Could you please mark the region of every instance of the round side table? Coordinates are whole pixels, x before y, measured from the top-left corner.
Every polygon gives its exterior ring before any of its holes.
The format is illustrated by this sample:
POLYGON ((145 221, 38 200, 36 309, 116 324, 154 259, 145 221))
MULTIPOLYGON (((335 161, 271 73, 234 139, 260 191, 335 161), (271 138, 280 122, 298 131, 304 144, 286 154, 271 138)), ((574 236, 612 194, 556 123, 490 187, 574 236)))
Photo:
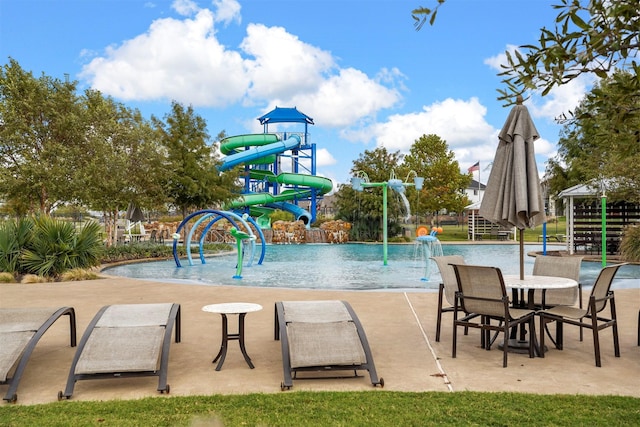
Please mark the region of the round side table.
POLYGON ((233 340, 238 340, 242 354, 245 360, 251 369, 255 368, 245 349, 244 332, 244 320, 247 313, 259 311, 263 308, 260 304, 237 302, 235 303, 224 303, 207 305, 202 307, 202 311, 221 314, 222 320, 222 341, 220 350, 211 363, 219 362, 214 370, 220 371, 224 362, 227 353, 228 341, 233 340), (238 332, 230 334, 228 331, 228 320, 227 315, 238 315, 238 332))

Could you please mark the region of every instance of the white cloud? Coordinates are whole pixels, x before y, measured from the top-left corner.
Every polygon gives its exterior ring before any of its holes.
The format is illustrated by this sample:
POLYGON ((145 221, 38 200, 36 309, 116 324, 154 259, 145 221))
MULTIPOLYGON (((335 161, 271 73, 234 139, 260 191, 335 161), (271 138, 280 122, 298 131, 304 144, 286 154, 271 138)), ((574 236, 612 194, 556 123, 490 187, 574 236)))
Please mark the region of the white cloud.
POLYGON ((191 16, 196 13, 199 9, 198 5, 194 1, 190 0, 174 0, 171 6, 177 13, 183 16, 191 16))
POLYGON ((535 152, 537 156, 551 157, 555 155, 557 151, 557 145, 542 137, 534 142, 535 152))
MULTIPOLYGON (((501 66, 508 64, 507 60, 507 56, 505 52, 503 52, 491 57, 484 60, 484 64, 488 65, 491 68, 495 70, 501 72, 505 70, 501 66)), ((519 48, 515 45, 508 44, 506 47, 506 51, 508 51, 512 56, 517 49, 519 48)))
POLYGON ((172 7, 182 15, 193 15, 188 19, 165 18, 154 21, 146 32, 118 45, 108 47, 103 55, 94 57, 83 69, 80 77, 88 81, 92 87, 116 98, 127 101, 176 101, 198 107, 224 107, 232 105, 268 105, 269 109, 275 106, 294 105, 305 111, 314 111, 314 117, 325 127, 348 127, 361 120, 371 120, 380 110, 394 106, 400 99, 404 76, 396 69, 382 69, 374 78, 355 68, 339 69, 331 53, 304 42, 281 27, 270 27, 260 24, 249 24, 239 50, 227 48, 218 41, 216 22, 240 21, 240 4, 235 0, 214 0, 215 13, 208 9, 199 9, 192 0, 176 0, 172 7))
POLYGON ((352 68, 347 68, 321 82, 315 92, 306 94, 297 94, 288 100, 283 100, 281 104, 286 103, 299 106, 303 110, 314 111, 314 120, 326 127, 346 127, 352 125, 362 119, 373 116, 379 110, 390 108, 400 100, 400 95, 397 90, 383 86, 360 71, 352 68))
POLYGON ((227 50, 214 38, 213 15, 209 10, 204 9, 199 11, 193 19, 178 20, 170 18, 155 20, 147 32, 125 42, 121 45, 108 47, 105 55, 94 59, 82 69, 81 77, 90 81, 92 87, 122 100, 172 100, 197 106, 220 106, 235 102, 243 96, 248 85, 247 73, 242 59, 237 52, 227 50))
POLYGON ((235 0, 213 0, 213 3, 216 8, 215 19, 216 22, 221 22, 227 24, 232 22, 241 23, 241 14, 240 16, 241 5, 235 0))
POLYGON ((423 135, 436 134, 446 141, 450 149, 468 150, 475 149, 490 140, 495 133, 495 129, 485 121, 486 107, 480 104, 477 98, 472 98, 468 101, 449 99, 428 106, 424 106, 421 112, 406 114, 391 115, 386 122, 373 124, 367 129, 346 133, 352 138, 372 137, 375 141, 377 146, 383 146, 392 151, 407 152, 416 140, 423 135))
POLYGON ((287 99, 298 93, 307 93, 315 91, 322 81, 325 73, 335 66, 332 56, 327 52, 300 41, 297 36, 291 34, 281 27, 269 27, 259 24, 249 24, 247 28, 247 35, 240 46, 243 51, 255 59, 247 61, 248 72, 251 79, 251 86, 248 92, 249 98, 266 99, 276 98, 287 99))
POLYGON ((316 167, 323 167, 332 165, 336 163, 336 159, 332 155, 326 148, 319 148, 316 152, 316 167))
POLYGON ((555 87, 544 97, 533 97, 529 104, 531 112, 534 117, 541 117, 554 120, 563 114, 567 114, 578 106, 586 94, 591 88, 595 80, 593 76, 582 75, 561 86, 555 87))

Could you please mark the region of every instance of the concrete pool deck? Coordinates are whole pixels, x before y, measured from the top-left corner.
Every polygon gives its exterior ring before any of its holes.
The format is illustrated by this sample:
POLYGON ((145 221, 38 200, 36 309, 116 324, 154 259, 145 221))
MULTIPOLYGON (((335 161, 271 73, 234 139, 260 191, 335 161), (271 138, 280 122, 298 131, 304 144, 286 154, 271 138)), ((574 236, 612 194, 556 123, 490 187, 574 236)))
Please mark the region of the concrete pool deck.
MULTIPOLYGON (((459 334, 457 359, 451 357, 451 313, 444 314, 441 342, 434 342, 437 299, 436 292, 327 291, 257 288, 241 286, 201 286, 109 277, 100 280, 36 284, 0 284, 0 307, 73 306, 77 313, 78 341, 93 317, 102 306, 112 304, 171 302, 180 304, 182 312, 182 342, 171 344, 168 378, 172 396, 260 393, 282 393, 280 386, 283 379, 280 341, 274 341, 274 305, 275 301, 341 299, 350 303, 360 318, 372 349, 378 375, 384 379, 386 391, 437 392, 462 391, 501 391, 546 394, 576 394, 640 396, 640 348, 637 344, 640 289, 615 290, 618 316, 621 358, 614 358, 611 328, 601 331, 602 368, 595 367, 592 338, 589 330, 585 330, 585 341, 579 342, 577 328, 565 326, 565 350, 550 349, 544 358, 529 359, 528 355, 509 353, 508 368, 502 368, 502 355, 495 345, 490 352, 480 349, 477 330, 466 336, 459 334), (236 343, 231 341, 222 371, 215 371, 212 359, 219 349, 221 336, 220 315, 201 311, 204 305, 225 302, 248 302, 261 304, 264 310, 246 315, 246 349, 256 368, 249 370, 236 343)), ((68 343, 69 325, 64 318, 53 325, 36 346, 18 388, 18 404, 33 404, 55 402, 59 391, 64 389, 75 350, 68 343)), ((87 380, 76 382, 72 400, 85 401, 138 398, 161 395, 156 391, 158 377, 87 380)), ((300 390, 325 391, 376 391, 365 372, 358 378, 310 380, 294 380, 293 392, 300 390)), ((236 321, 230 317, 230 332, 235 331, 236 321)), ((8 386, 2 385, 0 391, 4 397, 8 386)))

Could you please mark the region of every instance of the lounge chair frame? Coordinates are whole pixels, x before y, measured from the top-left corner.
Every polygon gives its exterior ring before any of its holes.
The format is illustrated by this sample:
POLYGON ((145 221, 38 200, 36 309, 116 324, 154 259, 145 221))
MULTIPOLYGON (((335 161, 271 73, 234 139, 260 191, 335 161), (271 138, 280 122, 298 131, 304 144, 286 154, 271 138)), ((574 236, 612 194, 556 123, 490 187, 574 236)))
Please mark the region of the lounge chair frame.
MULTIPOLYGON (((7 375, 6 379, 0 382, 0 384, 9 384, 9 387, 3 399, 8 402, 13 403, 17 402, 18 397, 17 390, 20 380, 32 353, 40 339, 44 334, 61 316, 65 315, 69 316, 70 328, 70 347, 76 347, 76 320, 74 308, 65 306, 60 308, 51 308, 51 313, 46 321, 40 325, 26 344, 23 349, 18 358, 11 361, 11 368, 15 367, 12 376, 7 375)), ((8 332, 29 332, 34 330, 31 329, 11 327, 7 324, 2 326, 8 326, 8 332)), ((26 313, 35 311, 41 312, 48 309, 36 308, 32 309, 26 308, 3 310, 13 310, 26 313)), ((7 370, 10 374, 11 369, 7 370)))
MULTIPOLYGON (((76 373, 76 369, 86 345, 100 320, 110 307, 117 307, 110 305, 101 308, 91 321, 81 339, 72 362, 65 390, 58 393, 58 400, 70 399, 73 393, 75 383, 79 380, 154 376, 159 377, 157 390, 161 393, 170 393, 170 387, 167 383, 169 353, 171 341, 171 336, 175 326, 175 343, 181 342, 181 312, 180 305, 173 303, 171 306, 167 320, 164 325, 158 325, 165 327, 161 349, 159 367, 153 370, 125 371, 114 370, 113 372, 76 373)), ((131 304, 132 306, 145 304, 131 304)))
POLYGON ((285 302, 275 302, 275 318, 274 339, 281 341, 284 380, 281 384, 281 390, 290 390, 293 386, 293 379, 316 379, 339 378, 354 378, 359 377, 358 371, 365 370, 369 372, 370 380, 373 386, 379 386, 384 387, 384 378, 378 378, 373 358, 364 329, 357 315, 349 303, 345 301, 335 301, 343 304, 350 317, 349 321, 353 323, 357 331, 361 346, 365 356, 365 362, 360 364, 327 364, 308 366, 291 367, 290 348, 287 327, 289 323, 286 317, 284 303, 292 303, 285 300, 285 302), (297 376, 297 372, 311 372, 313 371, 320 371, 324 372, 331 371, 353 371, 353 376, 335 376, 331 377, 323 376, 306 376, 302 378, 297 376))

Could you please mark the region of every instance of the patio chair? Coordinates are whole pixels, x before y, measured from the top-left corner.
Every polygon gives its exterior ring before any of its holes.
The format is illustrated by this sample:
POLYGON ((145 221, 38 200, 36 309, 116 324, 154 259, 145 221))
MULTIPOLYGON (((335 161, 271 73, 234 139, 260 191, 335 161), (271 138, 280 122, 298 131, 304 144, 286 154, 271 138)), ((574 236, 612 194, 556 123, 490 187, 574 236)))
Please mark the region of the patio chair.
POLYGON ((58 400, 71 398, 77 380, 150 376, 159 376, 157 391, 169 394, 170 390, 167 380, 169 353, 172 332, 175 324, 175 342, 181 342, 180 304, 159 303, 157 304, 130 304, 110 305, 102 307, 91 321, 81 339, 72 362, 65 390, 58 393, 58 400))
POLYGON ((534 310, 511 308, 501 270, 495 267, 453 264, 458 286, 454 307, 452 358, 456 358, 457 334, 457 328, 461 326, 466 327, 479 328, 482 334, 481 339, 482 345, 486 350, 490 350, 492 340, 490 336, 491 332, 503 332, 503 367, 507 367, 508 343, 510 329, 526 322, 529 326, 530 336, 528 348, 530 358, 534 358, 534 324, 534 310), (491 324, 491 320, 497 320, 499 324, 491 324), (463 318, 458 318, 460 312, 464 313, 463 318), (472 321, 479 316, 479 322, 472 321))
POLYGON ((53 308, 0 308, 0 384, 10 384, 7 392, 3 399, 8 402, 14 403, 18 400, 17 390, 20 380, 32 353, 40 339, 53 323, 63 315, 69 316, 70 326, 70 347, 76 347, 76 325, 75 312, 72 307, 55 307, 53 308), (13 370, 13 376, 9 375, 13 370))
MULTIPOLYGON (((583 257, 563 257, 539 255, 535 258, 533 270, 533 275, 546 276, 563 277, 575 280, 578 284, 578 288, 572 288, 551 290, 545 291, 543 305, 543 291, 539 290, 535 290, 534 295, 534 305, 543 309, 559 305, 570 306, 575 306, 576 302, 581 310, 583 307, 582 290, 582 286, 580 282, 580 270, 583 257)), ((580 341, 583 341, 583 329, 580 327, 580 341)))
MULTIPOLYGON (((578 327, 591 329, 593 334, 595 359, 597 368, 601 366, 599 331, 612 326, 614 346, 614 353, 616 357, 620 356, 614 293, 610 288, 613 280, 620 267, 626 263, 603 267, 594 284, 589 297, 587 309, 583 309, 578 307, 564 306, 559 305, 539 312, 541 329, 547 322, 554 321, 558 322, 556 341, 556 348, 562 350, 563 346, 563 324, 567 323, 578 327), (610 308, 610 316, 605 318, 602 313, 608 304, 610 308)), ((540 346, 544 349, 544 331, 540 332, 540 346)), ((544 351, 540 355, 544 358, 544 351)))
MULTIPOLYGON (((580 270, 583 257, 565 257, 538 255, 535 259, 533 270, 533 275, 570 278, 578 282, 578 288, 559 289, 546 291, 545 296, 545 308, 561 305, 575 306, 578 302, 579 308, 583 308, 582 295, 582 286, 580 283, 580 270)), ((534 302, 536 306, 542 306, 542 291, 536 290, 534 294, 534 302)))
MULTIPOLYGON (((351 305, 347 301, 329 300, 327 301, 284 301, 275 303, 275 340, 281 340, 284 380, 281 384, 281 390, 290 389, 293 385, 293 379, 298 379, 298 372, 313 372, 354 371, 353 377, 358 377, 357 370, 368 370, 372 385, 384 387, 384 379, 378 379, 372 354, 363 327, 351 305)), ((304 377, 307 379, 319 377, 304 377)))
POLYGON ((437 256, 432 258, 437 264, 442 279, 439 285, 438 304, 435 341, 439 343, 440 339, 442 313, 454 311, 455 295, 458 289, 454 268, 449 264, 465 264, 464 258, 459 255, 451 255, 449 256, 437 256), (443 297, 450 306, 443 307, 443 297))

